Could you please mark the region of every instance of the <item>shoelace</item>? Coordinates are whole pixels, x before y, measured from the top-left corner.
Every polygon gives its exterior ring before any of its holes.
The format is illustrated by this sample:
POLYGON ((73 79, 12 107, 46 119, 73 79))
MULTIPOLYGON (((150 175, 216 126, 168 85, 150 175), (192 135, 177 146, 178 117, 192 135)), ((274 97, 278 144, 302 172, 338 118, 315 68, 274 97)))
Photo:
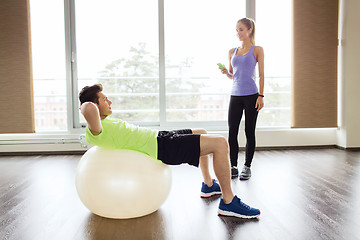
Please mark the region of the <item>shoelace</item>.
POLYGON ((243 168, 241 173, 246 174, 249 168, 250 167, 245 167, 243 168))
POLYGON ((240 198, 239 201, 240 205, 249 210, 250 210, 251 207, 243 202, 242 202, 240 198))

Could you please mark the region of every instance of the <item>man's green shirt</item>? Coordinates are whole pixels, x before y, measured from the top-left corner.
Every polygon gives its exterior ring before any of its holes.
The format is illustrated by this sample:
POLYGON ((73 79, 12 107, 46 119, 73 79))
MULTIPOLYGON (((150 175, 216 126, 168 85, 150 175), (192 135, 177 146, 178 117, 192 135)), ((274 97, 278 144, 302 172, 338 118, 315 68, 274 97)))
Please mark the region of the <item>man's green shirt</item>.
POLYGON ((158 131, 133 125, 119 119, 106 117, 108 118, 101 120, 102 130, 100 134, 95 136, 92 134, 88 127, 86 127, 86 139, 90 144, 98 146, 105 149, 125 149, 132 150, 144 153, 157 160, 157 139, 158 131))

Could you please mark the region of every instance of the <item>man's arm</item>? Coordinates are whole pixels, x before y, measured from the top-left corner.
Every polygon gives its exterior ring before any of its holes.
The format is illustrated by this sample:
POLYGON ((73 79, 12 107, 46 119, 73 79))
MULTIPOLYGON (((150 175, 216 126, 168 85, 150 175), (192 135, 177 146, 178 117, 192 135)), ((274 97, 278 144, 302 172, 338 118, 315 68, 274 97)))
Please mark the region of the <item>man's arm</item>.
POLYGON ((94 136, 95 134, 95 136, 100 134, 102 129, 101 120, 99 110, 96 104, 91 102, 86 102, 82 104, 80 108, 81 110, 81 112, 85 118, 88 124, 89 129, 94 136))

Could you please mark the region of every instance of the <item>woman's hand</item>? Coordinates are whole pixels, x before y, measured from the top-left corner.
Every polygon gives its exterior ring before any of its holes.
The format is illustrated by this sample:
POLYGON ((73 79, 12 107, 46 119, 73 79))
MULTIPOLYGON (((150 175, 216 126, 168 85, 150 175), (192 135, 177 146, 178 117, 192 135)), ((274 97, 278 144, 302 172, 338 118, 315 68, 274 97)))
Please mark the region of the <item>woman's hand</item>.
POLYGON ((232 79, 233 75, 225 68, 223 68, 219 67, 220 71, 221 69, 222 74, 225 74, 228 78, 232 79))
POLYGON ((223 68, 219 67, 220 71, 221 69, 222 74, 227 74, 228 72, 228 71, 225 67, 223 68))
POLYGON ((256 110, 259 111, 264 107, 264 103, 263 98, 264 97, 258 96, 256 103, 256 106, 254 106, 258 109, 256 110))

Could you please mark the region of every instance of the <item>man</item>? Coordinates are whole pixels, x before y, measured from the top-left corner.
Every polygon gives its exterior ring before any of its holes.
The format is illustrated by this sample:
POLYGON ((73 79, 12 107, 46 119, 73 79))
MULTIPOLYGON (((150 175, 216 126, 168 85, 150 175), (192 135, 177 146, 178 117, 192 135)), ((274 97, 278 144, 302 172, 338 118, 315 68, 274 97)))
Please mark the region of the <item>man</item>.
POLYGON ((243 218, 253 218, 260 215, 260 210, 251 207, 242 202, 238 197, 233 194, 231 187, 230 165, 228 157, 229 149, 226 139, 224 137, 216 135, 209 135, 205 130, 199 129, 196 130, 186 129, 174 131, 156 131, 148 128, 144 128, 133 125, 119 119, 109 117, 112 113, 111 105, 112 103, 108 97, 103 93, 103 88, 101 84, 97 84, 84 87, 79 94, 79 99, 81 104, 80 109, 88 124, 86 128, 86 138, 89 143, 103 148, 112 149, 126 149, 138 151, 148 155, 156 160, 160 160, 164 163, 170 165, 177 165, 185 163, 198 167, 200 166, 204 180, 201 190, 201 197, 210 197, 215 195, 222 194, 219 206, 218 213, 225 216, 233 216, 243 218), (211 178, 208 163, 208 155, 213 153, 213 163, 214 171, 218 181, 211 178))

